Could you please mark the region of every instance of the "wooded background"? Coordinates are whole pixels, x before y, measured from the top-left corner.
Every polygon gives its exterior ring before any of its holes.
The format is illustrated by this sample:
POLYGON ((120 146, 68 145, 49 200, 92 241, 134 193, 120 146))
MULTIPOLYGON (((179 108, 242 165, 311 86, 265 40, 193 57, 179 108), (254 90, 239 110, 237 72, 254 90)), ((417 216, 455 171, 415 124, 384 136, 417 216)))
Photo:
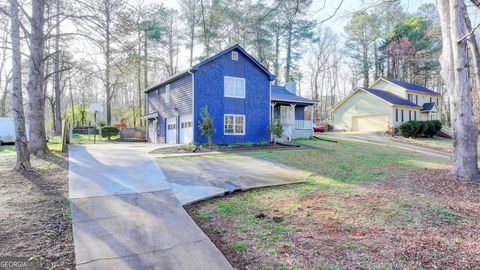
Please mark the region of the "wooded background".
MULTIPOLYGON (((143 114, 144 89, 181 70, 234 44, 239 44, 277 76, 276 84, 282 85, 288 80, 296 81, 298 94, 317 100, 315 122, 328 120, 333 106, 358 86, 365 86, 382 76, 419 83, 441 92, 445 91, 440 76, 439 56, 441 49, 441 34, 436 4, 424 2, 415 12, 408 12, 401 1, 365 2, 364 8, 346 15, 348 20, 343 33, 336 33, 324 23, 335 19, 348 2, 339 1, 327 10, 327 1, 313 6, 311 0, 277 0, 267 4, 263 1, 178 0, 178 9, 169 8, 159 2, 154 4, 139 0, 91 0, 87 1, 43 0, 44 10, 43 72, 42 83, 47 129, 59 134, 61 129, 61 119, 67 116, 74 124, 85 125, 93 121, 88 105, 95 102, 104 105, 105 111, 101 120, 107 124, 123 122, 131 126, 141 125, 137 117, 143 114), (322 12, 324 19, 313 19, 314 15, 322 12)), ((11 60, 10 21, 8 17, 8 3, 3 3, 0 24, 0 116, 10 115, 12 102, 8 97, 11 86, 11 60)), ((28 70, 28 38, 32 31, 29 21, 33 18, 29 1, 20 1, 22 71, 26 74, 28 70)), ((448 117, 448 108, 444 107, 444 114, 448 117)), ((23 81, 27 84, 27 74, 23 81)))

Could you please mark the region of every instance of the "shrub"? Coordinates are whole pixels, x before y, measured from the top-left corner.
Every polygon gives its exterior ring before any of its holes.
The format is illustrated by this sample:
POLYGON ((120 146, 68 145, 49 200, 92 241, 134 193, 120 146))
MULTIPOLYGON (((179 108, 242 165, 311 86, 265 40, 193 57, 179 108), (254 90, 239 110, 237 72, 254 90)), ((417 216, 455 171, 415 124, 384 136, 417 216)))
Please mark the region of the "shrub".
POLYGON ((436 129, 434 123, 433 125, 432 121, 427 121, 423 122, 421 133, 421 136, 432 138, 436 133, 436 129))
POLYGON ((101 129, 101 136, 104 138, 108 138, 108 140, 111 140, 111 137, 116 136, 119 134, 119 129, 117 127, 113 126, 103 126, 101 129))
POLYGON ((409 121, 402 123, 399 127, 400 134, 404 137, 420 137, 418 136, 427 137, 433 137, 437 131, 441 130, 442 124, 439 120, 434 120, 430 121, 409 121))
POLYGON ((198 125, 199 130, 200 128, 201 134, 202 136, 206 137, 208 142, 209 148, 211 147, 212 139, 213 134, 217 131, 216 130, 214 126, 213 118, 211 118, 211 117, 208 110, 208 106, 204 106, 206 107, 201 108, 200 117, 201 115, 201 120, 198 125))
POLYGON ((274 146, 276 146, 277 140, 282 137, 283 133, 283 124, 282 124, 280 119, 276 117, 268 127, 268 130, 273 137, 274 141, 274 146))

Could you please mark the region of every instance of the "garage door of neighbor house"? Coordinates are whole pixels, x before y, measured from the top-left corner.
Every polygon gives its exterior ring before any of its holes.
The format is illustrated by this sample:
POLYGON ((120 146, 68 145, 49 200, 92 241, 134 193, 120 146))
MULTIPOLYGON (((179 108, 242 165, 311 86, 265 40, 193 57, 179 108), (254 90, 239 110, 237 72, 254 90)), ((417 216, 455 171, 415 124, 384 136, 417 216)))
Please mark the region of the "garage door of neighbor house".
POLYGON ((190 114, 188 115, 184 115, 180 116, 180 143, 186 144, 189 143, 193 142, 193 122, 192 115, 190 114))
POLYGON ((353 116, 352 119, 352 131, 384 131, 388 129, 388 115, 386 114, 382 114, 380 115, 375 115, 353 116))
POLYGON ((148 123, 148 141, 152 143, 156 143, 157 141, 157 120, 149 120, 148 123))
POLYGON ((167 118, 166 125, 167 123, 166 134, 166 143, 169 144, 176 144, 177 132, 176 116, 171 118, 167 118))

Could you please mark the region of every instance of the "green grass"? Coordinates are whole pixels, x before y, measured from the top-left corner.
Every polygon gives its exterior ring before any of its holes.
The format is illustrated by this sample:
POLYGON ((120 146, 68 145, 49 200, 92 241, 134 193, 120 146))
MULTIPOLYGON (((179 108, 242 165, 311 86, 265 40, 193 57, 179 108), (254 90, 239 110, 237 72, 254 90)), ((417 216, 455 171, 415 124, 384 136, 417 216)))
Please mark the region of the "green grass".
POLYGON ((325 188, 333 184, 331 180, 338 182, 351 182, 376 180, 388 175, 409 172, 422 168, 435 168, 448 163, 448 161, 434 160, 429 156, 421 155, 394 145, 388 145, 377 143, 360 141, 355 139, 343 138, 331 138, 339 141, 336 143, 314 140, 299 140, 297 142, 309 147, 301 150, 285 150, 280 153, 272 151, 262 151, 242 154, 267 158, 275 160, 292 167, 308 171, 315 175, 315 180, 310 181, 309 185, 316 185, 325 188))
MULTIPOLYGON (((302 261, 282 260, 280 255, 284 252, 291 254, 299 242, 292 239, 297 233, 302 234, 302 230, 309 232, 320 230, 319 234, 326 240, 319 240, 334 252, 338 250, 348 254, 368 252, 369 243, 362 239, 349 239, 351 233, 369 232, 369 228, 383 228, 387 231, 395 231, 396 226, 422 226, 431 222, 432 218, 452 224, 461 220, 460 216, 437 203, 438 208, 431 208, 432 202, 426 198, 394 193, 387 198, 377 199, 381 195, 373 196, 368 195, 384 177, 395 177, 425 168, 438 169, 448 167, 449 161, 410 151, 404 146, 395 144, 389 145, 348 138, 334 138, 338 143, 315 140, 297 140, 306 147, 299 150, 272 151, 268 150, 238 153, 233 156, 250 156, 271 159, 291 167, 307 171, 310 175, 303 184, 252 190, 217 199, 200 209, 206 213, 196 212, 197 217, 208 223, 221 219, 224 233, 237 236, 232 240, 233 248, 239 251, 245 247, 241 244, 248 243, 249 250, 272 254, 271 260, 265 262, 266 269, 290 269, 302 261), (330 229, 348 237, 335 240, 328 240, 330 229)), ((397 261, 387 259, 379 262, 365 262, 365 269, 381 269, 397 261)), ((339 262, 332 264, 325 263, 317 265, 317 269, 344 269, 339 262)))
POLYGON ((15 151, 15 146, 13 145, 1 145, 0 148, 0 154, 15 153, 16 149, 15 151))
POLYGON ((247 243, 243 242, 238 242, 233 245, 233 246, 236 250, 240 252, 244 252, 245 251, 247 247, 247 243))
POLYGON ((443 207, 439 206, 434 206, 433 208, 432 206, 432 211, 435 215, 435 216, 441 220, 446 222, 450 224, 456 224, 462 220, 462 217, 453 211, 443 207))

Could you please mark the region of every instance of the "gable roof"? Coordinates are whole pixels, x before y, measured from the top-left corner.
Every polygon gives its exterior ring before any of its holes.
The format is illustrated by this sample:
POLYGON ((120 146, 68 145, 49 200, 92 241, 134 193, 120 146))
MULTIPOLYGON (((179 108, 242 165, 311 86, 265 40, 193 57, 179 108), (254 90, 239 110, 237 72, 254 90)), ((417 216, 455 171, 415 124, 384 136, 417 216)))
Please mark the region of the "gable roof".
POLYGON ((412 102, 408 100, 402 98, 398 96, 387 91, 383 90, 368 88, 363 88, 361 89, 372 94, 394 105, 408 106, 413 107, 419 107, 419 106, 412 102))
POLYGON ((388 103, 391 105, 407 106, 412 107, 418 107, 416 108, 420 107, 412 102, 411 102, 393 94, 387 91, 383 90, 368 88, 356 88, 355 90, 351 92, 348 96, 338 103, 331 111, 333 112, 337 110, 340 106, 353 96, 360 91, 363 91, 370 94, 375 96, 388 103))
POLYGON ((296 102, 298 103, 313 104, 316 102, 314 101, 291 93, 283 86, 276 86, 272 85, 271 88, 271 100, 279 101, 296 102))
POLYGON ((394 79, 382 78, 392 83, 402 87, 408 90, 411 90, 428 94, 435 95, 440 95, 440 94, 436 92, 421 85, 413 83, 407 82, 402 81, 394 79))
POLYGON ((236 44, 235 45, 220 52, 192 66, 187 69, 177 73, 155 85, 148 88, 143 92, 147 93, 150 92, 157 88, 167 84, 174 81, 179 78, 188 74, 199 70, 201 66, 211 62, 224 55, 234 50, 237 50, 243 54, 269 76, 270 81, 275 80, 275 76, 271 73, 252 56, 245 51, 240 45, 236 44))
POLYGON ((436 105, 436 102, 431 102, 427 103, 424 103, 421 109, 421 111, 429 111, 433 109, 436 105))

